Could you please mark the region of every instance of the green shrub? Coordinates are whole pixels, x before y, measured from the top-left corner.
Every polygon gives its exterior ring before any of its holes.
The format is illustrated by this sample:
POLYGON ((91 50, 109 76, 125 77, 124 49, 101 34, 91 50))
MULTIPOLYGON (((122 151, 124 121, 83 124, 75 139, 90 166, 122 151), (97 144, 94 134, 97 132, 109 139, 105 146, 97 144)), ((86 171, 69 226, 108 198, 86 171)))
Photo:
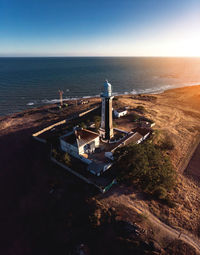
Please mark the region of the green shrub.
POLYGON ((164 205, 165 204, 168 206, 172 208, 175 208, 176 207, 176 203, 173 201, 167 196, 164 200, 163 198, 164 205))
POLYGON ((95 129, 98 130, 100 128, 101 118, 100 116, 94 116, 95 129))
POLYGON ((83 122, 81 122, 80 125, 81 128, 86 129, 87 127, 85 123, 83 122))
POLYGON ((145 107, 141 105, 137 106, 135 110, 141 113, 145 113, 146 111, 145 107))
MULTIPOLYGON (((116 162, 116 166, 118 173, 118 181, 130 183, 142 188, 147 193, 153 194, 155 190, 159 187, 163 188, 167 191, 174 187, 176 178, 176 173, 173 169, 170 161, 168 157, 164 156, 160 150, 154 144, 150 143, 142 143, 144 144, 135 145, 135 144, 119 148, 115 151, 114 155, 116 162)), ((160 189, 160 193, 161 197, 164 196, 165 191, 160 189)))
POLYGON ((65 153, 63 157, 63 160, 65 164, 69 165, 71 161, 71 159, 68 153, 65 153))
POLYGON ((131 114, 132 118, 133 121, 137 121, 139 118, 139 116, 135 113, 133 113, 131 114))
POLYGON ((56 149, 54 149, 56 148, 52 149, 52 155, 56 160, 58 157, 58 153, 56 149))
POLYGON ((161 199, 165 199, 167 196, 167 192, 166 188, 165 188, 161 186, 160 186, 156 188, 153 193, 156 198, 161 199))
POLYGON ((166 136, 162 142, 161 142, 159 146, 161 150, 173 150, 174 148, 174 144, 172 139, 170 138, 172 137, 166 136))

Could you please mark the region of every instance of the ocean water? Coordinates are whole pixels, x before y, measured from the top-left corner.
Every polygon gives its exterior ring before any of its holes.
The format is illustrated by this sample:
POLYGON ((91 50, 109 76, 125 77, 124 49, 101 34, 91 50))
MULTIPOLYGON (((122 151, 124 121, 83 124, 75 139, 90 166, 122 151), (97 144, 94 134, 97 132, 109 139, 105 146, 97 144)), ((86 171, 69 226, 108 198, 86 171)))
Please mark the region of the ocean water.
POLYGON ((62 89, 64 93, 63 95, 64 99, 79 98, 99 95, 103 87, 106 78, 111 83, 114 94, 141 93, 159 93, 167 89, 184 86, 200 84, 200 58, 153 58, 121 57, 58 57, 53 58, 0 58, 0 116, 5 115, 50 103, 58 102, 59 97, 58 90, 62 89))

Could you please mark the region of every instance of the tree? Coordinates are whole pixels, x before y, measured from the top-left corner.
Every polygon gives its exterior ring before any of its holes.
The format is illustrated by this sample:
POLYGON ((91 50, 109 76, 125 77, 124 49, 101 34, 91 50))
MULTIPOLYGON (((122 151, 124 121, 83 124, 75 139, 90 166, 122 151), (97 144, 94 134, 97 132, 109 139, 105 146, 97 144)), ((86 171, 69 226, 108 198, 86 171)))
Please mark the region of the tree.
POLYGON ((85 123, 83 122, 81 122, 80 125, 81 128, 86 129, 87 127, 85 123))
POLYGON ((94 116, 95 129, 98 130, 100 128, 101 118, 100 116, 94 116))
POLYGON ((173 150, 174 149, 174 145, 173 141, 170 136, 166 136, 160 144, 159 146, 161 150, 173 150))
POLYGON ((63 160, 65 164, 69 165, 71 161, 71 159, 68 153, 65 153, 63 157, 63 160))
POLYGON ((58 153, 56 149, 54 147, 52 150, 52 155, 56 160, 58 156, 58 153))
POLYGON ((132 121, 134 121, 134 122, 138 120, 139 119, 139 115, 133 112, 131 115, 132 117, 132 121))
POLYGON ((135 110, 141 113, 145 113, 146 111, 145 107, 141 105, 137 106, 135 110))
POLYGON ((176 173, 173 169, 170 161, 167 157, 163 155, 161 151, 152 144, 147 142, 142 144, 136 145, 134 144, 120 148, 115 151, 114 156, 116 160, 116 165, 118 172, 118 180, 135 184, 137 186, 142 188, 145 192, 153 194, 158 187, 162 187, 168 191, 174 186, 176 173))
POLYGON ((165 199, 167 196, 167 191, 164 187, 160 186, 158 187, 154 190, 154 194, 157 198, 161 199, 165 199))

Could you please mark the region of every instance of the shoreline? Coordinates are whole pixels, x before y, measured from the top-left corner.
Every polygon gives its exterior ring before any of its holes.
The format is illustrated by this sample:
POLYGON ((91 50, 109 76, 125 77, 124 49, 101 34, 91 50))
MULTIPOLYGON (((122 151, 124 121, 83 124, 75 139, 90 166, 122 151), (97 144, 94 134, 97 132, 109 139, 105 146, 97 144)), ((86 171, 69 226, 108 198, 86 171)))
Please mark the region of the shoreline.
MULTIPOLYGON (((126 96, 143 95, 159 95, 172 90, 177 90, 185 88, 197 87, 200 86, 200 83, 196 83, 198 84, 184 85, 180 87, 181 86, 176 86, 164 89, 165 88, 159 88, 161 89, 155 88, 155 92, 153 88, 152 89, 147 89, 142 91, 142 90, 138 92, 135 90, 134 90, 131 92, 118 93, 116 92, 113 93, 114 97, 126 96)), ((39 103, 30 102, 26 104, 27 107, 28 108, 21 111, 8 114, 2 116, 0 112, 0 121, 5 118, 8 117, 12 117, 12 115, 21 114, 24 112, 30 111, 33 110, 46 108, 51 107, 55 107, 59 105, 60 100, 58 99, 46 99, 41 101, 47 101, 40 104, 41 103, 39 103)), ((80 102, 81 100, 85 100, 100 99, 100 95, 96 95, 92 96, 87 96, 79 97, 75 98, 75 97, 63 99, 64 104, 65 103, 69 102, 76 102, 74 101, 80 102)), ((163 87, 168 87, 168 85, 167 85, 163 87)))

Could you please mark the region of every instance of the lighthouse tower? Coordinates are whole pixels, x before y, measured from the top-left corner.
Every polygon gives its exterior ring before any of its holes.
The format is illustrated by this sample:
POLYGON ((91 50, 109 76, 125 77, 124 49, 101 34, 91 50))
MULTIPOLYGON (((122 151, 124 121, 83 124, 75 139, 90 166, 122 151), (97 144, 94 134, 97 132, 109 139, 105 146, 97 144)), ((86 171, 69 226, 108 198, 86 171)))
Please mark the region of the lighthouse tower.
POLYGON ((101 95, 102 101, 101 120, 101 125, 99 130, 100 136, 102 139, 106 140, 110 140, 113 136, 113 129, 112 110, 112 98, 113 100, 111 84, 106 80, 106 81, 104 84, 104 90, 102 94, 101 95))

